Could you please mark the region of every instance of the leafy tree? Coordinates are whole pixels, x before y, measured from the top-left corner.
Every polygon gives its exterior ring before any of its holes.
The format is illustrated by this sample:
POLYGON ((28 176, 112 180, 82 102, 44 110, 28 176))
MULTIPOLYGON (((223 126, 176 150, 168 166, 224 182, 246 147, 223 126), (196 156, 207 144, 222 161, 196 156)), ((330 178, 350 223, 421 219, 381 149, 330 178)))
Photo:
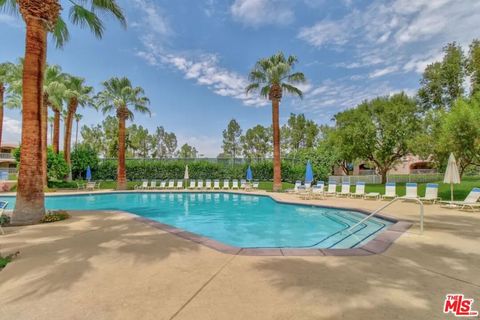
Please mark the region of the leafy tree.
POLYGON ((88 166, 93 170, 97 168, 99 163, 98 154, 95 149, 88 144, 83 143, 79 145, 73 150, 71 155, 72 167, 72 176, 80 178, 85 178, 86 171, 88 166))
POLYGON ((151 140, 153 152, 153 157, 161 159, 170 158, 174 157, 177 146, 178 145, 176 135, 172 132, 168 132, 161 126, 156 128, 156 132, 152 135, 151 140))
POLYGON ((178 156, 180 158, 187 159, 191 159, 196 158, 198 153, 195 147, 191 146, 186 143, 183 145, 182 145, 179 151, 178 156))
POLYGON ((133 87, 129 79, 125 78, 118 78, 114 77, 107 81, 103 82, 104 89, 95 97, 98 105, 102 110, 104 114, 115 111, 118 121, 118 164, 117 189, 122 190, 127 190, 125 161, 126 159, 126 120, 133 120, 134 116, 131 108, 137 112, 151 114, 148 106, 149 100, 145 95, 144 90, 140 87, 133 87))
POLYGON ((458 99, 451 110, 443 119, 439 138, 436 143, 437 158, 443 159, 444 163, 452 151, 456 157, 460 171, 461 176, 468 167, 473 165, 480 166, 480 93, 469 99, 458 99))
POLYGON ((222 146, 224 154, 229 155, 230 158, 234 160, 240 152, 241 148, 240 139, 242 132, 240 126, 236 120, 232 119, 229 123, 226 130, 223 131, 223 146, 222 146))
POLYGON ((271 151, 271 137, 272 139, 271 129, 265 127, 258 125, 254 127, 247 130, 244 136, 240 138, 243 150, 243 154, 245 158, 252 159, 265 159, 271 151))
MULTIPOLYGON (((57 46, 61 47, 69 38, 67 25, 60 15, 62 8, 59 0, 1 0, 0 8, 16 15, 20 13, 26 26, 25 62, 24 67, 22 107, 22 140, 21 145, 23 149, 21 163, 19 171, 16 203, 12 218, 15 223, 20 224, 38 223, 44 216, 45 212, 44 201, 45 171, 44 164, 46 160, 45 153, 44 131, 46 132, 47 119, 42 108, 43 82, 46 61, 47 35, 52 34, 56 42, 57 46)), ((99 39, 103 34, 104 26, 98 14, 101 13, 114 15, 124 26, 127 22, 115 0, 86 0, 78 2, 72 1, 63 3, 70 7, 69 17, 73 24, 83 27, 87 26, 99 39)))
POLYGON ((471 94, 473 95, 480 91, 480 40, 476 39, 470 44, 469 56, 468 54, 467 70, 470 76, 471 82, 471 94))
POLYGON ((346 148, 350 154, 355 155, 359 158, 368 160, 375 164, 377 170, 382 177, 382 183, 386 183, 386 176, 389 170, 404 156, 408 154, 409 150, 408 146, 410 141, 415 135, 419 127, 418 109, 415 101, 403 93, 399 93, 389 97, 380 97, 370 101, 366 101, 355 108, 341 112, 335 115, 336 125, 336 134, 337 142, 340 148, 346 148))
POLYGON ((303 72, 293 72, 295 66, 298 60, 295 56, 290 56, 286 58, 282 52, 280 52, 270 57, 259 60, 249 75, 250 84, 246 87, 246 93, 255 91, 259 91, 261 96, 269 99, 272 103, 272 117, 273 139, 274 173, 273 191, 278 191, 282 190, 281 167, 280 142, 279 107, 284 92, 303 98, 303 94, 301 90, 294 85, 306 82, 303 72))
POLYGON ((128 128, 129 144, 129 149, 132 150, 132 155, 135 157, 148 158, 151 148, 151 138, 149 134, 148 129, 144 128, 140 125, 141 126, 134 124, 128 128))
MULTIPOLYGON (((47 151, 47 176, 49 181, 54 181, 61 180, 69 173, 69 168, 62 154, 56 154, 50 146, 47 151)), ((18 164, 20 165, 21 153, 21 148, 16 148, 13 153, 14 156, 18 164)))
POLYGON ((304 114, 296 115, 292 113, 285 128, 285 139, 289 150, 294 152, 300 149, 305 148, 310 148, 314 147, 317 138, 319 133, 319 129, 317 125, 314 121, 306 119, 304 114))
POLYGON ((104 132, 101 124, 89 126, 84 125, 81 129, 82 144, 90 146, 98 154, 107 157, 108 151, 107 143, 104 132))
POLYGON ((420 81, 421 87, 418 94, 422 107, 426 110, 434 108, 450 108, 456 99, 462 97, 464 93, 464 83, 466 75, 465 62, 465 57, 462 49, 457 43, 453 42, 444 47, 444 56, 442 62, 436 62, 427 66, 420 81))

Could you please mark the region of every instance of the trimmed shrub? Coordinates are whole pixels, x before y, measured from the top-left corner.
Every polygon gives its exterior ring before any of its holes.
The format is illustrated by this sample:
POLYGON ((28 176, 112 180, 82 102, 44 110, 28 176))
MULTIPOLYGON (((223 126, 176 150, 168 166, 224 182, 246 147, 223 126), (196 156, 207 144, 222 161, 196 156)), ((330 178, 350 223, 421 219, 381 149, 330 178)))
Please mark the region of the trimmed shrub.
MULTIPOLYGON (((184 177, 185 165, 188 164, 190 179, 241 179, 245 177, 248 164, 231 164, 215 163, 207 161, 186 162, 181 160, 126 160, 127 180, 155 179, 159 180, 168 179, 180 179, 184 177)), ((105 160, 100 162, 96 168, 92 170, 92 175, 94 180, 115 180, 117 173, 117 160, 105 160)), ((282 163, 282 180, 289 182, 293 182, 296 180, 303 180, 305 172, 305 165, 295 165, 289 162, 282 163)), ((273 178, 273 165, 271 161, 264 161, 251 164, 254 180, 271 181, 273 178)), ((322 172, 318 170, 314 167, 314 172, 322 172)), ((321 179, 325 179, 325 177, 315 177, 321 179)))

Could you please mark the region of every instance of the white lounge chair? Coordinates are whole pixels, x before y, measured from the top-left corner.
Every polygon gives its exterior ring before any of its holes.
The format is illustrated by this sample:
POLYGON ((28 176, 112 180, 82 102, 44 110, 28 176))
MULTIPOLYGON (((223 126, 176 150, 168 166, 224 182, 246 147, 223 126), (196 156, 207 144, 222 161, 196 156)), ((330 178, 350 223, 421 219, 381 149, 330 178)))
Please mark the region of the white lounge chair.
POLYGON ((355 192, 350 193, 350 196, 354 198, 361 197, 359 198, 363 198, 365 195, 365 182, 358 182, 356 183, 355 192))
POLYGON ((288 193, 296 193, 300 191, 298 190, 300 190, 302 186, 302 182, 299 180, 297 180, 294 185, 294 188, 293 189, 289 189, 285 191, 288 193))
MULTIPOLYGON (((8 204, 8 202, 6 201, 0 201, 0 215, 1 217, 3 213, 8 204)), ((0 232, 3 234, 5 234, 3 229, 0 223, 0 232)))
POLYGON ((246 189, 247 187, 247 183, 245 179, 241 179, 240 182, 240 189, 246 189))
POLYGON ((343 182, 341 187, 341 191, 336 194, 338 196, 342 196, 346 197, 350 196, 351 192, 350 191, 350 183, 348 182, 343 182))
POLYGON ((212 183, 211 179, 207 179, 205 185, 205 189, 210 190, 212 189, 212 183))
MULTIPOLYGON (((98 182, 87 182, 86 186, 85 187, 86 190, 88 190, 92 191, 96 189, 100 189, 100 182, 96 183, 98 182)), ((147 180, 147 184, 148 186, 148 182, 147 180)))
POLYGON ((160 183, 160 184, 158 188, 159 189, 165 189, 166 187, 167 182, 166 180, 162 180, 160 183))
POLYGON ((326 196, 335 196, 337 192, 336 190, 337 188, 336 182, 334 181, 330 181, 328 185, 328 189, 327 190, 325 193, 326 196))
MULTIPOLYGON (((134 189, 141 190, 149 189, 148 188, 148 180, 144 180, 141 185, 135 186, 134 189)), ((87 183, 87 187, 88 185, 90 183, 87 183)))
POLYGON ((449 207, 456 207, 461 209, 470 208, 472 211, 476 208, 480 208, 480 203, 478 202, 480 198, 480 188, 473 188, 467 196, 464 201, 439 201, 444 204, 445 204, 449 207))
POLYGON ((325 185, 324 181, 318 181, 316 185, 312 187, 311 197, 315 199, 325 198, 325 185))
POLYGON ((184 188, 183 184, 183 180, 181 179, 177 180, 176 190, 177 189, 182 189, 184 188))
POLYGON ((252 189, 254 190, 258 190, 259 188, 259 181, 253 181, 252 185, 252 189))
POLYGON ((439 200, 441 200, 442 199, 438 197, 438 184, 430 183, 428 183, 426 187, 425 195, 424 197, 420 197, 420 200, 424 202, 431 202, 434 204, 439 200))
POLYGON ((195 181, 193 178, 191 181, 190 179, 190 183, 188 189, 195 189, 195 181))
POLYGON ((232 180, 232 185, 231 189, 233 190, 234 189, 238 190, 239 188, 238 180, 237 179, 233 179, 235 180, 232 180))
POLYGON ((385 188, 385 194, 380 197, 383 199, 394 199, 398 197, 396 191, 396 183, 390 182, 391 183, 386 183, 385 188))
POLYGON ((230 184, 229 179, 224 179, 223 184, 223 189, 228 189, 226 190, 230 189, 230 185, 228 184, 230 184))
POLYGON ((168 189, 174 189, 175 184, 175 180, 171 179, 170 179, 168 183, 168 189))
POLYGON ((220 183, 219 179, 215 179, 214 182, 214 184, 213 189, 216 190, 220 190, 220 183))
POLYGON ((198 180, 197 181, 197 189, 202 190, 204 187, 203 181, 204 180, 200 179, 198 180))
POLYGON ((151 190, 156 189, 157 186, 156 181, 157 180, 151 180, 150 184, 148 188, 149 189, 151 190))
POLYGON ((418 199, 417 187, 417 183, 407 183, 406 186, 406 195, 401 197, 402 199, 407 200, 418 199))

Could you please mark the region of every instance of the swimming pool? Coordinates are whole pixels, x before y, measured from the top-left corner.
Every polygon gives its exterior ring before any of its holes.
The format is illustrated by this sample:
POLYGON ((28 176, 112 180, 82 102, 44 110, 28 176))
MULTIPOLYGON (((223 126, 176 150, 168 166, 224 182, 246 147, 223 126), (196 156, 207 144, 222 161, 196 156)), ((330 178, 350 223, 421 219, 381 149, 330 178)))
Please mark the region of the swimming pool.
MULTIPOLYGON (((360 247, 388 227, 392 222, 378 218, 373 218, 360 225, 350 232, 346 230, 366 216, 358 211, 333 208, 280 203, 267 196, 250 195, 226 193, 136 193, 118 193, 46 197, 46 209, 87 210, 120 210, 129 212, 145 218, 176 227, 232 246, 244 248, 320 248, 343 249, 360 247)), ((15 201, 15 197, 0 197, 0 200, 5 200, 9 202, 7 209, 13 209, 15 201)))

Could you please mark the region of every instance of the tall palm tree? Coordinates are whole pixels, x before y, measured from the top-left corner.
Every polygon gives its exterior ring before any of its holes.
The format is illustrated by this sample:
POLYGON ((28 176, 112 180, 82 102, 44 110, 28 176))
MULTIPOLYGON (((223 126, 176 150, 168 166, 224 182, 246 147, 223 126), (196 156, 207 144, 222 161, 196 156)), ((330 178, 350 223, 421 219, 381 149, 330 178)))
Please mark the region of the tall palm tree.
POLYGON ((74 118, 76 122, 76 127, 75 144, 75 148, 77 148, 78 142, 79 123, 83 117, 81 114, 76 113, 74 116, 74 118))
POLYGON ((249 79, 250 83, 245 90, 247 94, 254 91, 259 91, 261 96, 269 99, 272 103, 273 148, 274 162, 274 180, 273 187, 274 191, 278 191, 282 190, 281 173, 280 140, 279 111, 279 106, 284 92, 303 98, 303 92, 293 85, 300 84, 306 81, 303 73, 299 72, 293 72, 295 65, 298 61, 295 56, 289 56, 286 58, 282 52, 280 52, 270 57, 259 60, 249 74, 249 79))
MULTIPOLYGON (((62 72, 61 67, 57 65, 49 65, 46 67, 43 91, 43 99, 42 122, 42 141, 45 148, 47 147, 47 129, 48 107, 50 107, 54 115, 54 126, 52 147, 55 153, 59 153, 60 123, 60 119, 63 106, 63 100, 66 89, 66 83, 68 76, 62 72)), ((44 165, 47 164, 45 160, 44 165)))
MULTIPOLYGON (((0 8, 15 13, 19 11, 26 25, 26 33, 25 56, 23 72, 22 127, 21 153, 18 180, 16 203, 11 222, 18 224, 29 224, 39 222, 45 213, 44 200, 44 183, 42 162, 45 157, 41 155, 45 152, 42 142, 42 103, 44 72, 46 63, 47 36, 48 32, 54 36, 57 46, 61 47, 69 38, 69 33, 65 22, 60 15, 62 8, 59 0, 0 0, 0 8)), ((69 17, 72 23, 82 27, 87 26, 99 39, 103 34, 104 26, 97 13, 112 14, 125 26, 126 21, 121 9, 118 5, 116 0, 84 0, 76 2, 73 0, 64 2, 70 6, 69 17)))
MULTIPOLYGON (((85 80, 82 78, 71 76, 67 80, 66 85, 67 89, 65 92, 65 97, 67 101, 68 106, 67 111, 67 115, 65 121, 64 151, 64 157, 66 161, 69 166, 71 165, 71 141, 73 121, 79 105, 83 107, 92 104, 92 99, 93 87, 87 86, 85 84, 85 80)), ((77 123, 77 136, 78 134, 78 121, 77 123)), ((71 180, 71 175, 69 175, 68 179, 71 180)))
POLYGON ((125 155, 126 147, 125 141, 126 133, 126 120, 133 120, 134 116, 131 107, 137 112, 151 114, 148 105, 150 100, 146 97, 143 89, 139 87, 132 87, 130 80, 124 77, 119 79, 115 77, 103 83, 104 89, 96 95, 97 106, 102 109, 104 114, 115 111, 118 119, 119 128, 118 133, 118 158, 117 181, 117 190, 126 190, 127 186, 126 179, 125 155))

